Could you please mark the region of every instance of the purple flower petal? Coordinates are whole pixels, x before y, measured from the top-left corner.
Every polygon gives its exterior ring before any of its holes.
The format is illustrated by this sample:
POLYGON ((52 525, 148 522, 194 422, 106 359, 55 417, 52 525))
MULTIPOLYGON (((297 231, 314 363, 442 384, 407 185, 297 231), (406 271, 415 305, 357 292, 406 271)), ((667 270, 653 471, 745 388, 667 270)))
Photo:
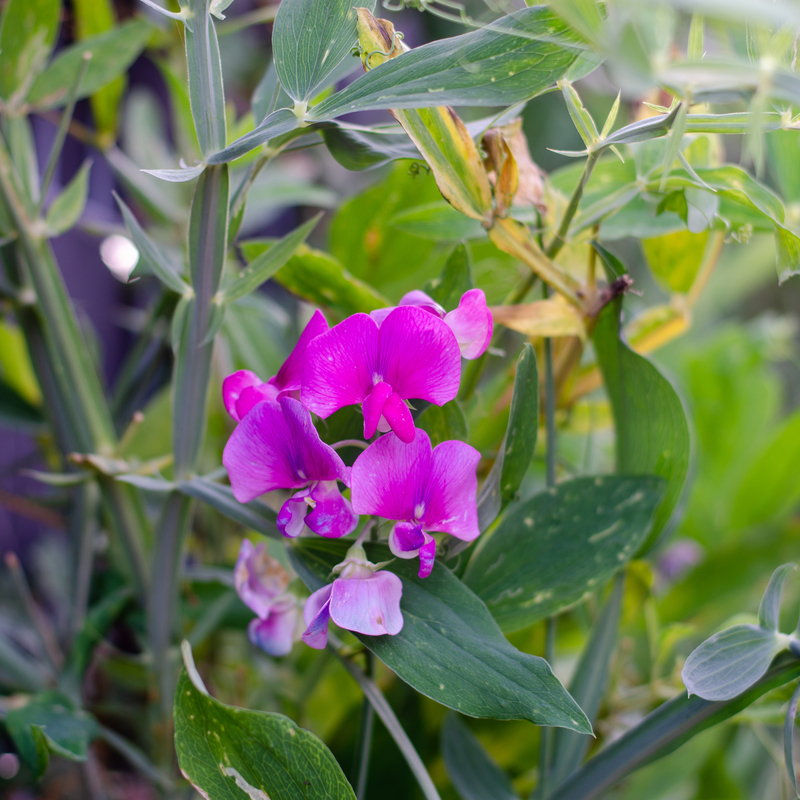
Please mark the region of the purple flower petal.
POLYGON ((469 360, 477 358, 485 352, 491 341, 493 330, 493 319, 486 303, 484 292, 479 289, 472 289, 463 294, 457 309, 448 313, 443 320, 450 327, 458 343, 462 357, 469 360))
POLYGON ((257 618, 253 619, 248 626, 248 637, 251 642, 269 655, 274 657, 285 656, 291 652, 300 619, 299 610, 291 599, 274 608, 264 619, 257 618))
POLYGON ((315 480, 340 480, 349 483, 348 470, 336 452, 321 441, 308 412, 299 401, 284 396, 277 403, 263 402, 252 409, 233 432, 223 452, 223 463, 227 469, 234 495, 239 502, 247 502, 268 491, 276 489, 298 489, 315 480))
POLYGON ((418 575, 419 578, 425 578, 429 576, 432 570, 435 561, 436 547, 436 540, 426 532, 425 537, 425 544, 420 548, 419 553, 420 563, 418 575))
POLYGON ((391 428, 402 442, 409 443, 413 441, 415 436, 415 428, 413 419, 410 410, 397 393, 393 392, 387 399, 383 409, 383 417, 391 428))
POLYGON ((284 502, 277 516, 276 524, 280 532, 285 536, 291 538, 295 538, 300 535, 305 525, 305 520, 309 507, 306 498, 310 493, 308 488, 296 493, 284 502))
POLYGON ((434 448, 430 462, 424 513, 418 517, 425 530, 448 533, 466 541, 471 541, 479 535, 476 501, 477 495, 476 469, 480 459, 478 451, 465 443, 458 441, 444 441, 434 448))
POLYGON ((321 481, 311 488, 310 496, 315 505, 305 518, 305 524, 317 534, 327 538, 337 538, 351 533, 358 525, 358 516, 353 513, 350 502, 342 496, 336 481, 321 481))
POLYGON ((309 646, 315 649, 324 649, 327 643, 328 623, 330 616, 330 604, 333 585, 329 584, 314 592, 306 601, 303 611, 303 617, 306 629, 302 636, 302 640, 309 646))
POLYGON ((333 583, 330 602, 330 617, 341 628, 368 635, 396 634, 402 629, 403 619, 400 604, 402 592, 402 583, 398 577, 391 572, 381 571, 373 573, 370 577, 351 579, 336 579, 333 583))
POLYGON ((242 391, 235 405, 237 415, 240 422, 252 408, 264 401, 276 401, 280 393, 273 383, 269 382, 247 387, 242 391))
POLYGON ((386 382, 379 382, 372 390, 362 403, 362 410, 364 417, 364 438, 369 439, 374 435, 378 426, 387 399, 392 393, 392 388, 386 382))
POLYGON ((425 498, 431 455, 430 439, 425 431, 417 428, 413 442, 405 444, 393 433, 386 434, 373 443, 356 459, 351 471, 351 501, 354 512, 358 514, 374 514, 388 519, 409 521, 416 519, 416 509, 425 498))
POLYGON ((389 546, 392 553, 397 557, 404 559, 409 559, 415 557, 418 553, 420 549, 425 543, 425 536, 419 523, 411 522, 398 522, 393 528, 390 534, 389 541, 389 546))
MULTIPOLYGON (((413 290, 402 297, 398 306, 413 305, 434 314, 440 318, 444 318, 445 314, 445 309, 431 298, 424 292, 420 290, 413 290)), ((390 307, 373 310, 370 315, 380 326, 386 318, 396 307, 390 307)))
POLYGON ((252 387, 258 387, 266 385, 254 372, 247 370, 241 370, 227 376, 223 381, 222 390, 223 402, 228 413, 236 422, 240 422, 244 415, 239 413, 236 406, 241 394, 246 390, 252 387))
POLYGON ((249 540, 243 539, 234 571, 234 581, 236 590, 243 602, 260 617, 265 617, 273 607, 276 598, 284 592, 290 580, 288 574, 278 561, 270 557, 263 542, 255 547, 249 540))
POLYGON ((282 393, 300 389, 301 385, 303 365, 308 345, 316 337, 328 331, 328 323, 321 311, 316 310, 301 334, 296 345, 289 356, 280 369, 275 377, 275 383, 282 393))

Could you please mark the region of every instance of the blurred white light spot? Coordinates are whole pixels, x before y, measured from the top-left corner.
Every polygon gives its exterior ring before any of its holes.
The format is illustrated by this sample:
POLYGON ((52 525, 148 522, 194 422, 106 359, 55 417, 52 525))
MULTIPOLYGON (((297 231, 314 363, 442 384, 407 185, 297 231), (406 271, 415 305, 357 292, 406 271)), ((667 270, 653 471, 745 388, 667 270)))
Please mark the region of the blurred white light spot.
POLYGON ((139 259, 139 252, 135 245, 125 236, 114 234, 105 238, 100 245, 100 255, 102 260, 109 269, 114 277, 123 283, 127 282, 139 259))
POLYGON ((12 753, 3 753, 0 757, 0 777, 6 780, 10 780, 16 776, 19 770, 20 764, 18 757, 12 753))

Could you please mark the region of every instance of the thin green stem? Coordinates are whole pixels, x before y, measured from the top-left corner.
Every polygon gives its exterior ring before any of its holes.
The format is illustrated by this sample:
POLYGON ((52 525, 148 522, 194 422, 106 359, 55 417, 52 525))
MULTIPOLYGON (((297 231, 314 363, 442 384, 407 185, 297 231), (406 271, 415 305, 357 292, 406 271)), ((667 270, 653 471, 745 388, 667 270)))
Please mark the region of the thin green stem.
POLYGON ((165 791, 171 791, 175 788, 172 780, 161 772, 138 747, 107 727, 100 725, 99 730, 100 738, 120 754, 145 777, 165 791))
POLYGON ((87 611, 94 557, 95 538, 97 530, 97 518, 100 494, 96 483, 90 482, 76 491, 76 501, 72 525, 74 532, 75 548, 77 556, 75 569, 74 594, 71 627, 73 636, 78 633, 83 625, 87 611))
MULTIPOLYGON (((375 710, 365 695, 362 705, 358 742, 356 750, 357 766, 356 777, 356 794, 357 800, 363 800, 366 792, 373 733, 375 710)), ((372 680, 374 676, 374 655, 368 649, 365 654, 366 658, 366 668, 365 675, 372 680)))
MULTIPOLYGON (((544 340, 545 370, 545 415, 547 440, 546 459, 546 482, 548 489, 556 485, 556 467, 557 451, 555 413, 556 400, 553 369, 552 340, 547 336, 544 340)), ((547 287, 543 283, 543 295, 546 299, 548 294, 547 287)))
MULTIPOLYGON (((544 800, 547 796, 552 753, 553 728, 542 726, 540 730, 539 779, 534 791, 537 800, 544 800)), ((545 659, 551 665, 555 655, 556 617, 549 617, 546 621, 546 636, 545 659)))
POLYGON ((70 91, 67 104, 62 114, 48 162, 42 181, 37 209, 38 215, 45 200, 47 192, 55 174, 56 169, 73 115, 78 95, 92 56, 91 52, 87 51, 83 55, 82 61, 75 82, 70 91))

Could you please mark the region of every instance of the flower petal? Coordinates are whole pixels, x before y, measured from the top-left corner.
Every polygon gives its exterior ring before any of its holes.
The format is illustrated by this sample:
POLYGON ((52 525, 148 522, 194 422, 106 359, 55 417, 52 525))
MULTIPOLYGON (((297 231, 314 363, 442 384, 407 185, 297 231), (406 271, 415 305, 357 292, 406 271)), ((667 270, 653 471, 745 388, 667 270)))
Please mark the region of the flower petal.
POLYGON ((302 403, 314 413, 323 418, 348 405, 360 404, 382 378, 375 380, 374 369, 378 362, 378 326, 367 314, 355 314, 314 339, 308 346, 302 373, 302 403))
POLYGON ((268 401, 276 401, 279 393, 274 384, 268 382, 257 385, 249 386, 243 389, 238 399, 235 404, 235 407, 239 420, 243 419, 251 409, 261 402, 268 401))
POLYGON ((309 489, 304 489, 295 494, 284 502, 277 516, 276 524, 280 532, 285 536, 291 538, 295 538, 300 535, 305 525, 305 520, 309 507, 305 499, 309 494, 309 489))
POLYGON ((376 440, 356 459, 351 471, 351 501, 354 512, 358 514, 375 514, 387 519, 408 521, 415 519, 417 506, 425 499, 431 455, 430 439, 425 431, 417 428, 413 442, 405 444, 393 433, 389 433, 376 440))
POLYGON ((420 563, 418 575, 419 578, 425 578, 429 576, 432 570, 435 561, 436 547, 436 540, 429 534, 425 533, 425 544, 420 548, 419 553, 420 563))
POLYGON ((338 578, 334 581, 329 608, 331 618, 341 628, 368 635, 396 634, 402 629, 403 619, 400 604, 402 592, 402 583, 398 577, 391 572, 381 571, 375 573, 370 577, 350 580, 338 578))
POLYGON ((270 557, 263 542, 256 547, 247 539, 243 539, 234 571, 234 581, 236 590, 243 602, 260 617, 265 617, 275 604, 275 598, 284 592, 290 580, 288 574, 278 561, 270 557))
POLYGON ((396 392, 389 395, 383 408, 383 417, 402 442, 409 443, 413 441, 415 436, 415 430, 414 421, 409 408, 396 392))
POLYGON ((444 308, 423 291, 419 290, 412 290, 403 296, 398 304, 401 306, 412 305, 432 313, 440 318, 444 318, 446 313, 444 308))
POLYGON ((420 524, 412 522, 399 522, 393 528, 390 534, 388 542, 392 554, 402 559, 410 559, 417 556, 421 547, 425 544, 425 537, 420 524))
POLYGON ((275 377, 275 384, 282 393, 300 389, 301 385, 303 365, 308 345, 316 337, 328 331, 328 324, 322 312, 317 309, 304 329, 291 353, 280 369, 275 377))
POLYGON ((240 370, 226 377, 223 382, 222 389, 222 396, 224 405, 228 413, 236 422, 240 422, 242 417, 238 413, 236 407, 236 403, 244 390, 252 386, 258 386, 264 383, 254 372, 247 370, 240 370))
POLYGON ((423 399, 440 406, 456 397, 461 374, 460 353, 456 340, 448 326, 434 315, 414 306, 400 306, 392 311, 380 327, 380 379, 388 382, 402 399, 423 399))
POLYGON ((247 502, 272 489, 298 489, 315 480, 341 480, 348 482, 348 471, 338 454, 321 440, 311 421, 309 412, 296 400, 284 396, 277 403, 263 402, 253 408, 233 432, 223 452, 223 463, 227 469, 234 495, 239 502, 247 502))
POLYGON ((300 617, 299 609, 292 603, 274 610, 264 619, 256 618, 252 620, 248 626, 248 637, 251 642, 269 655, 274 657, 285 656, 291 652, 300 617))
POLYGON ((378 382, 362 403, 362 411, 364 418, 364 429, 363 434, 365 439, 370 439, 375 433, 382 415, 385 402, 392 393, 392 387, 388 384, 384 382, 378 382))
POLYGON ((444 441, 434 448, 431 458, 424 513, 420 520, 426 530, 448 533, 466 541, 471 541, 479 535, 476 500, 477 496, 477 483, 476 470, 480 457, 478 451, 465 443, 458 441, 444 441))
POLYGON ((493 331, 493 320, 492 315, 487 306, 484 292, 479 289, 471 289, 462 296, 458 308, 450 312, 445 316, 444 321, 451 329, 458 343, 462 357, 469 360, 477 358, 485 352, 491 340, 493 331))
POLYGON ((336 481, 321 481, 311 488, 311 499, 315 501, 315 505, 305 518, 305 523, 312 531, 326 538, 337 538, 351 533, 358 525, 358 516, 353 513, 350 502, 342 496, 336 481))
POLYGON ((315 649, 324 649, 327 643, 328 623, 330 616, 330 604, 332 589, 332 584, 328 584, 315 592, 306 600, 303 611, 303 617, 306 629, 302 636, 302 640, 309 646, 315 649))

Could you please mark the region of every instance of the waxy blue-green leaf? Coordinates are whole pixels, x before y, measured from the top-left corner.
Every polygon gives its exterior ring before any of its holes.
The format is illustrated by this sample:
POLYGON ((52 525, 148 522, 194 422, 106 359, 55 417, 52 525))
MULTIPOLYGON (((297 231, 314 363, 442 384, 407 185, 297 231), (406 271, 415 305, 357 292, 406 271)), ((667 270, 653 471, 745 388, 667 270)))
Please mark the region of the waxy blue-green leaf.
POLYGON ((280 108, 285 108, 292 105, 291 99, 280 84, 273 59, 271 60, 256 88, 251 99, 251 107, 254 121, 259 125, 270 114, 280 108))
MULTIPOLYGON (((404 622, 402 630, 397 635, 365 636, 357 634, 358 638, 401 678, 422 694, 465 715, 498 719, 527 719, 535 724, 565 727, 590 734, 591 728, 583 713, 554 675, 544 659, 522 653, 509 644, 482 602, 444 566, 437 562, 430 576, 424 579, 418 578, 418 565, 409 561, 394 560, 390 569, 401 578, 403 586, 401 604, 404 622)), ((326 584, 332 568, 343 560, 349 542, 308 538, 296 540, 289 555, 299 575, 310 589, 315 590, 326 584)), ((386 544, 366 544, 367 555, 374 564, 392 558, 386 544)))
POLYGON ((528 500, 512 507, 489 534, 480 539, 462 579, 485 603, 503 631, 521 629, 574 605, 590 593, 601 588, 615 572, 634 556, 650 528, 654 512, 664 493, 664 480, 652 477, 603 476, 577 478, 540 493, 528 500))
POLYGON ((477 501, 480 531, 486 530, 517 493, 534 453, 538 434, 539 412, 539 383, 535 352, 530 344, 526 342, 518 359, 507 428, 496 459, 482 487, 477 501))
MULTIPOLYGON (((324 84, 326 80, 344 59, 349 57, 353 48, 358 42, 356 27, 356 14, 352 0, 331 0, 321 3, 316 0, 288 0, 280 5, 275 19, 272 40, 274 62, 281 85, 290 97, 301 103, 309 101, 324 84)), ((365 0, 364 7, 374 10, 375 0, 365 0)))
POLYGON ((246 296, 272 277, 294 254, 299 246, 303 243, 319 221, 321 213, 314 217, 278 241, 254 259, 223 289, 221 303, 229 303, 246 296))
POLYGON ((207 164, 220 164, 235 160, 274 138, 293 132, 297 133, 300 126, 300 119, 289 109, 278 109, 267 116, 257 127, 218 152, 214 153, 206 158, 207 164))
POLYGON ((152 26, 144 20, 136 19, 117 26, 106 32, 83 40, 61 51, 34 83, 26 101, 38 109, 58 107, 64 105, 83 65, 85 52, 91 52, 92 56, 80 85, 78 100, 94 94, 126 71, 144 48, 153 31, 152 26))
POLYGON ((46 222, 48 233, 52 236, 58 236, 73 227, 81 217, 87 201, 89 184, 89 172, 93 162, 86 160, 73 178, 52 203, 46 214, 46 222))
POLYGON ((455 713, 449 712, 445 718, 441 732, 441 749, 445 767, 453 785, 464 800, 519 800, 509 778, 486 751, 480 742, 455 713))
POLYGON ((544 7, 535 7, 516 12, 478 30, 413 49, 374 68, 345 88, 308 110, 307 119, 316 121, 329 120, 354 111, 395 108, 424 108, 442 106, 508 106, 530 99, 559 79, 571 65, 580 51, 563 23, 544 7))
POLYGON ((32 697, 26 705, 9 711, 4 720, 4 724, 22 759, 38 778, 45 773, 49 762, 49 754, 53 753, 73 761, 86 761, 89 743, 98 734, 98 726, 93 717, 75 706, 67 696, 57 691, 46 691, 32 697))
POLYGON ((690 441, 688 425, 681 401, 674 389, 651 362, 631 350, 619 337, 620 299, 609 304, 600 315, 593 337, 594 344, 615 420, 617 461, 617 472, 626 475, 658 475, 667 481, 666 489, 647 538, 639 544, 639 553, 647 552, 669 520, 679 500, 689 467, 690 441))
POLYGON ((217 800, 267 800, 355 800, 355 796, 334 757, 322 741, 281 714, 249 710, 224 704, 211 697, 203 684, 191 658, 191 651, 184 642, 184 655, 186 668, 182 671, 175 694, 174 716, 175 728, 175 746, 181 771, 202 795, 217 800))
POLYGON ((15 94, 23 101, 27 89, 45 65, 56 40, 61 16, 61 0, 10 0, 4 6, 0 36, 0 96, 8 102, 15 94))
POLYGON ((723 630, 704 642, 689 655, 683 668, 682 678, 688 693, 709 700, 729 700, 739 695, 755 683, 765 674, 776 655, 787 648, 789 637, 772 630, 766 630, 758 625, 740 624, 723 630))
POLYGON ((766 630, 779 632, 780 606, 783 586, 786 580, 792 572, 797 570, 797 566, 791 562, 778 567, 773 573, 760 603, 758 614, 758 625, 766 630))

